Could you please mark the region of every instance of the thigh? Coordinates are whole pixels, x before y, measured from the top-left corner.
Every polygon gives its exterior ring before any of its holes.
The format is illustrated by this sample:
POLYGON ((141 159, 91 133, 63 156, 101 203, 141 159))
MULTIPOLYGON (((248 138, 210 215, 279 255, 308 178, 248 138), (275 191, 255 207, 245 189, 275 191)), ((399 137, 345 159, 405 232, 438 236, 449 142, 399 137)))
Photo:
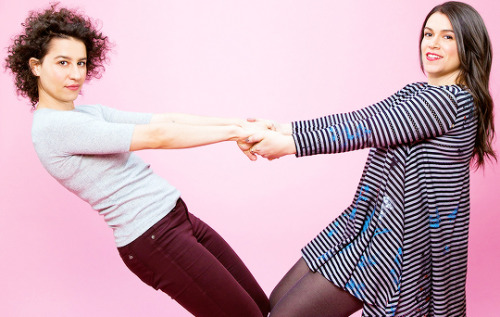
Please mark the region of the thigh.
POLYGON ((147 284, 168 294, 181 305, 195 316, 262 316, 260 309, 251 297, 220 262, 194 237, 187 214, 179 210, 175 210, 162 225, 156 226, 129 246, 120 250, 122 257, 129 268, 147 284))
POLYGON ((205 249, 213 255, 227 270, 233 277, 253 299, 259 307, 263 315, 267 315, 269 311, 269 299, 252 274, 241 259, 226 241, 214 230, 208 225, 190 213, 187 213, 193 228, 193 234, 199 243, 203 245, 205 249))
POLYGON ((270 302, 271 308, 275 306, 284 295, 304 276, 310 271, 306 263, 303 258, 300 258, 284 276, 273 290, 270 296, 270 302))
POLYGON ((186 252, 176 258, 171 258, 167 253, 161 263, 168 263, 164 267, 160 281, 159 288, 167 293, 170 293, 172 297, 196 316, 263 316, 261 309, 254 300, 225 267, 208 251, 199 243, 192 240, 182 242, 186 252))
POLYGON ((362 307, 362 302, 350 294, 336 286, 318 273, 314 273, 310 271, 303 276, 281 299, 273 308, 270 317, 289 317, 312 316, 319 317, 323 316, 334 317, 345 317, 350 315, 362 307))

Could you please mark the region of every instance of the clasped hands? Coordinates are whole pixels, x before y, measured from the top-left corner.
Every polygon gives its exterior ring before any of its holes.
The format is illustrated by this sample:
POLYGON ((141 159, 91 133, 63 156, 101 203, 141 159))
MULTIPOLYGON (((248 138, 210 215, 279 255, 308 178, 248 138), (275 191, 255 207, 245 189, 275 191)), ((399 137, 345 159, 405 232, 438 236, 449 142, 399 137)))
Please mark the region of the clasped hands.
POLYGON ((295 144, 292 135, 292 131, 291 124, 279 124, 270 120, 254 119, 247 119, 247 121, 241 125, 244 132, 241 138, 236 141, 240 149, 250 160, 255 161, 258 155, 269 160, 273 160, 286 155, 294 154, 296 153, 295 144))

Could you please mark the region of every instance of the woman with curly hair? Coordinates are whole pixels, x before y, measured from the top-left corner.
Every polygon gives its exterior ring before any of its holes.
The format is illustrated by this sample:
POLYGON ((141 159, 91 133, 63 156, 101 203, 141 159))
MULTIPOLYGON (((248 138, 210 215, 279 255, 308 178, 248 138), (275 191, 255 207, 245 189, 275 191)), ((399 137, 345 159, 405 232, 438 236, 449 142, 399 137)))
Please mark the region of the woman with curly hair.
POLYGON ((489 91, 489 79, 492 60, 491 43, 484 23, 478 12, 468 4, 451 1, 437 6, 429 12, 422 26, 419 45, 421 67, 429 81, 409 84, 387 99, 357 111, 279 125, 277 130, 250 137, 249 142, 261 142, 247 145, 246 151, 271 159, 294 153, 297 157, 352 151, 365 148, 371 148, 352 204, 302 249, 302 256, 271 292, 271 316, 348 316, 362 307, 364 316, 466 316, 465 298, 470 200, 470 183, 469 178, 471 161, 481 167, 487 158, 497 159, 491 145, 494 133, 493 104, 489 91))
POLYGON ((47 171, 63 186, 87 202, 102 215, 113 231, 119 253, 126 265, 145 283, 166 293, 196 316, 265 316, 269 310, 268 298, 236 253, 213 229, 188 212, 178 190, 156 174, 133 152, 144 149, 179 149, 248 138, 250 131, 260 128, 258 123, 247 123, 242 120, 205 117, 181 114, 154 114, 125 112, 98 105, 84 105, 75 107, 74 103, 86 80, 100 76, 110 46, 108 38, 100 32, 89 18, 77 12, 54 5, 42 12, 32 12, 23 25, 25 30, 15 38, 6 60, 7 66, 14 75, 18 93, 28 98, 35 110, 32 127, 32 140, 39 159, 47 171))

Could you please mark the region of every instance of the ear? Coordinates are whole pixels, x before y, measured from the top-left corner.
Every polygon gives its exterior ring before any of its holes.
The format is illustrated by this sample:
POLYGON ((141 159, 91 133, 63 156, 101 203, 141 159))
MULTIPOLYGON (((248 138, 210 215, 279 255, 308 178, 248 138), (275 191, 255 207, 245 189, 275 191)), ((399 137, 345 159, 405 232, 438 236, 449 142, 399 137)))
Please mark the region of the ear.
POLYGON ((35 76, 39 77, 41 64, 40 60, 36 58, 33 57, 29 59, 29 65, 30 69, 35 76))

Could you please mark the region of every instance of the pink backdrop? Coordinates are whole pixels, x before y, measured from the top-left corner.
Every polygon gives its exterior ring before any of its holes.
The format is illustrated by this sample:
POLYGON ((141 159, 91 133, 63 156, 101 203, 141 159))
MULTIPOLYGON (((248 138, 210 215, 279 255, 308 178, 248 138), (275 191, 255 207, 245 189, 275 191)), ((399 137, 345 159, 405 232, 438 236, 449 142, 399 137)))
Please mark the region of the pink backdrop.
MULTIPOLYGON (((183 112, 208 115, 273 118, 282 121, 310 118, 335 112, 353 110, 386 97, 407 83, 424 79, 419 69, 417 49, 420 26, 427 12, 440 1, 427 0, 415 1, 231 1, 162 1, 158 0, 126 1, 86 0, 80 7, 89 15, 102 21, 104 31, 116 44, 104 77, 89 84, 76 104, 97 103, 128 110, 154 112, 183 112)), ((30 137, 31 114, 27 101, 16 97, 11 77, 0 71, 0 144, 3 152, 0 158, 0 316, 189 316, 184 310, 167 296, 146 286, 127 270, 117 255, 111 231, 93 210, 54 181, 41 166, 32 147, 30 137)), ((300 255, 299 250, 351 202, 368 151, 297 159, 289 157, 271 162, 261 159, 255 163, 248 161, 231 142, 202 148, 178 151, 146 151, 139 153, 157 172, 179 188, 192 211, 210 224, 228 240, 248 265, 268 294, 300 255)), ((500 204, 498 166, 490 164, 486 169, 472 174, 472 204, 467 292, 469 316, 494 316, 498 314, 500 252, 497 219, 500 204)), ((14 1, 0 0, 0 43, 2 64, 12 36, 18 32, 28 10, 45 7, 48 2, 33 0, 14 1)), ((500 50, 500 1, 470 0, 486 21, 495 52, 500 50)), ((499 57, 493 63, 491 90, 496 103, 500 104, 499 57)), ((80 1, 62 1, 66 5, 73 6, 80 1)))

